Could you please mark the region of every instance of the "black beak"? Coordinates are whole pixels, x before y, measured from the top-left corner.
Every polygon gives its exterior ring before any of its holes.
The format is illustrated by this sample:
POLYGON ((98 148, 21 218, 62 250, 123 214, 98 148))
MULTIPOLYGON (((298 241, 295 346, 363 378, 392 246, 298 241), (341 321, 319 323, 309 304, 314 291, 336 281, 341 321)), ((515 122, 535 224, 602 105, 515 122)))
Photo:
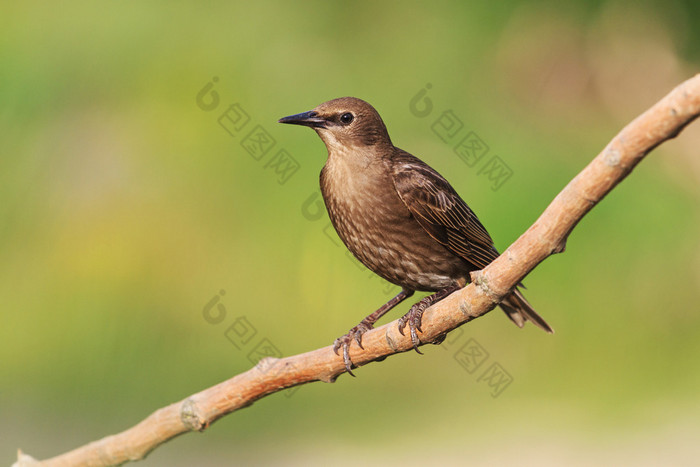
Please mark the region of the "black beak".
POLYGON ((281 123, 292 124, 307 126, 314 128, 326 128, 326 120, 321 117, 314 111, 305 112, 293 115, 282 118, 277 122, 281 123))

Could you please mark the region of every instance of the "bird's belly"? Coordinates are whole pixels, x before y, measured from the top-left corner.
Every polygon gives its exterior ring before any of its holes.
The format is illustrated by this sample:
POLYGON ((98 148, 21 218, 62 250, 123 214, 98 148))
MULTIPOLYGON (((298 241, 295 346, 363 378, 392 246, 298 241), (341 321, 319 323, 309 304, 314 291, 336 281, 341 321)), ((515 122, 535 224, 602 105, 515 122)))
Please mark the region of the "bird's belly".
POLYGON ((454 284, 460 278, 468 277, 469 266, 465 261, 453 254, 431 237, 410 214, 398 197, 395 202, 386 199, 365 204, 360 200, 343 200, 340 205, 332 200, 328 207, 330 217, 341 239, 352 253, 368 268, 388 281, 407 289, 423 291, 436 291, 454 284))

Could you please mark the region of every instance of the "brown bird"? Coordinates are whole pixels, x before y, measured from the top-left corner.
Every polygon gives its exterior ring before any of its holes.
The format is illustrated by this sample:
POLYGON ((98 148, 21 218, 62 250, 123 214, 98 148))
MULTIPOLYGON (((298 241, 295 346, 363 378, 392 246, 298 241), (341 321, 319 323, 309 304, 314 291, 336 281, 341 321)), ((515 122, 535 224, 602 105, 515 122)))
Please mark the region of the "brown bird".
MULTIPOLYGON (((335 341, 334 350, 337 354, 342 345, 344 362, 349 374, 353 365, 349 357, 348 349, 353 339, 362 349, 362 334, 371 329, 377 320, 395 306, 418 291, 437 292, 415 303, 399 322, 400 334, 408 323, 413 346, 418 351, 421 318, 425 309, 467 284, 470 279, 470 272, 483 269, 499 255, 491 238, 474 213, 440 174, 418 158, 394 146, 379 113, 368 102, 352 97, 344 97, 325 102, 310 111, 282 118, 278 122, 312 127, 324 142, 328 151, 328 159, 320 174, 321 190, 329 216, 340 238, 357 259, 376 274, 402 288, 400 293, 335 341)), ((499 304, 509 318, 520 327, 528 320, 549 333, 554 331, 536 312, 517 288, 499 304)))

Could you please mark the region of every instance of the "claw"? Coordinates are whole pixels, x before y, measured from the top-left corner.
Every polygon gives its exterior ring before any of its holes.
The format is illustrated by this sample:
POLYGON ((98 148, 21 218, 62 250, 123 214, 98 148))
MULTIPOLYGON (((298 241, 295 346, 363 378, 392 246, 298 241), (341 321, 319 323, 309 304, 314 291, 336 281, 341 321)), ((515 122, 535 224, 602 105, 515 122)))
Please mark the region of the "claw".
POLYGON ((351 370, 353 364, 349 356, 349 343, 345 342, 343 346, 343 358, 345 366, 347 373, 354 377, 355 377, 351 370))
POLYGON ((407 323, 409 327, 411 340, 414 350, 420 354, 424 354, 417 348, 421 343, 416 332, 423 332, 421 326, 422 315, 424 310, 427 306, 426 300, 428 296, 412 306, 408 313, 399 319, 398 328, 400 334, 405 335, 403 331, 407 323))
POLYGON ((362 343, 362 335, 369 330, 374 329, 372 325, 363 321, 353 328, 345 335, 335 340, 333 348, 334 352, 339 355, 338 351, 342 345, 343 351, 343 359, 346 370, 350 375, 355 376, 351 370, 354 365, 351 360, 349 354, 349 347, 353 340, 357 343, 360 348, 364 350, 362 343))
POLYGON ((420 344, 420 340, 418 338, 415 327, 411 327, 411 338, 414 350, 419 354, 424 354, 419 350, 418 345, 420 344))
POLYGON ((364 351, 364 347, 362 345, 362 334, 360 333, 356 333, 355 336, 355 340, 360 348, 364 351))
MULTIPOLYGON (((421 343, 417 335, 417 331, 423 333, 421 326, 423 312, 429 307, 460 288, 460 284, 455 284, 422 299, 411 307, 409 311, 399 321, 398 326, 400 334, 404 335, 403 330, 408 322, 413 346, 417 353, 422 354, 418 347, 421 343)), ((444 340, 443 336, 440 341, 444 340)))
POLYGON ((333 348, 334 353, 339 356, 338 350, 342 344, 342 342, 341 338, 339 338, 335 340, 333 348))
POLYGON ((406 325, 406 321, 405 316, 401 318, 400 317, 398 325, 398 329, 401 335, 403 336, 405 335, 403 331, 406 325))
POLYGON ((348 334, 339 338, 335 340, 333 348, 334 354, 341 356, 338 352, 341 346, 343 350, 342 356, 346 370, 350 375, 355 376, 351 370, 353 364, 349 356, 349 346, 352 340, 352 333, 348 333, 348 334))

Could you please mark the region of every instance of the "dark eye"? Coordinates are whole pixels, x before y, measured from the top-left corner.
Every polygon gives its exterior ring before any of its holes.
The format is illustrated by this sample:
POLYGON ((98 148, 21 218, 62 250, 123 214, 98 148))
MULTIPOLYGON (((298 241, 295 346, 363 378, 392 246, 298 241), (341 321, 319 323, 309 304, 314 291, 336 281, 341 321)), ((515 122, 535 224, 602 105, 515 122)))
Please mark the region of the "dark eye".
POLYGON ((354 118, 353 114, 348 112, 349 113, 344 113, 340 118, 340 122, 345 125, 347 125, 351 123, 354 119, 354 118))

